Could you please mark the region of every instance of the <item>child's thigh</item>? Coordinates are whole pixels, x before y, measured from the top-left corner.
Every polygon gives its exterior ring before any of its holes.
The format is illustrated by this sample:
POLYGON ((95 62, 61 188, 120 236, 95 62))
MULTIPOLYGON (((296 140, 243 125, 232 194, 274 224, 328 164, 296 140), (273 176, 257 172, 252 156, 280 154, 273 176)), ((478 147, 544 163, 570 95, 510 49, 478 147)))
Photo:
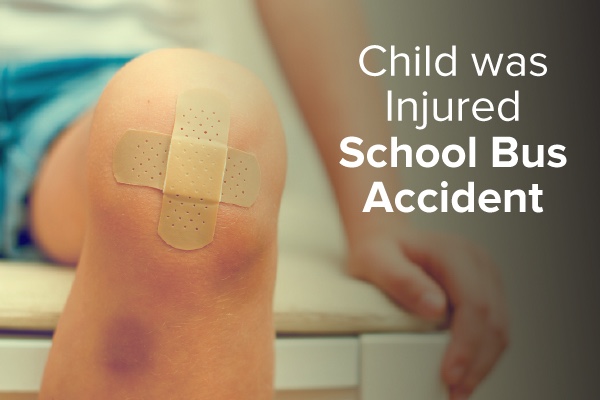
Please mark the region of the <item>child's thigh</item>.
POLYGON ((32 233, 38 246, 54 261, 71 264, 75 264, 79 257, 82 246, 85 229, 86 209, 86 188, 85 169, 87 149, 92 112, 88 112, 75 121, 59 135, 47 153, 41 165, 33 187, 30 205, 30 220, 32 233))

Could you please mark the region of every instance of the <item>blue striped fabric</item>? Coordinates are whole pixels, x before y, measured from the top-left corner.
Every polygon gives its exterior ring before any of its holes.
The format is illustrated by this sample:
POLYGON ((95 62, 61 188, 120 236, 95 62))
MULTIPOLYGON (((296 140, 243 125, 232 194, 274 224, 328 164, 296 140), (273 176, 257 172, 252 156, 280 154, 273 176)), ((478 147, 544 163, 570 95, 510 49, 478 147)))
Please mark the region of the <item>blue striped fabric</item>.
POLYGON ((32 244, 29 233, 27 205, 29 192, 41 160, 50 143, 62 130, 81 114, 94 105, 106 84, 118 69, 133 57, 81 57, 76 58, 29 61, 0 61, 0 257, 19 259, 39 258, 40 254, 32 244))

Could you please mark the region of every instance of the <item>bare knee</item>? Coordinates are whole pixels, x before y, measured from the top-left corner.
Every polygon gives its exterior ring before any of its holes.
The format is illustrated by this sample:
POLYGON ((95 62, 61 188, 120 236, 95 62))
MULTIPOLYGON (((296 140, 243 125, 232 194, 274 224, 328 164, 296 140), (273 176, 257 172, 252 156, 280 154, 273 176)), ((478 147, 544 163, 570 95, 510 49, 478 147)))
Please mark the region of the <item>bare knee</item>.
POLYGON ((89 207, 87 233, 73 288, 56 334, 41 398, 164 398, 176 394, 182 398, 238 399, 247 398, 270 398, 273 364, 273 345, 272 299, 275 277, 277 216, 285 172, 284 142, 278 117, 269 95, 258 79, 241 67, 211 55, 189 50, 162 50, 139 57, 123 68, 109 84, 102 96, 93 117, 88 160, 89 207), (220 92, 229 100, 231 112, 228 146, 254 154, 260 167, 261 185, 257 200, 248 208, 219 202, 213 241, 201 249, 186 251, 169 246, 157 233, 164 193, 154 188, 117 183, 113 171, 113 156, 117 144, 128 129, 147 130, 171 134, 174 125, 176 102, 181 93, 193 88, 209 88, 220 92))
POLYGON ((209 54, 193 50, 176 49, 151 52, 134 60, 123 68, 108 85, 99 102, 93 119, 90 143, 88 176, 90 199, 89 230, 103 241, 95 246, 109 245, 117 252, 127 254, 139 254, 179 265, 192 265, 200 258, 209 263, 212 258, 227 266, 220 270, 222 274, 230 273, 242 259, 255 258, 275 247, 277 216, 286 168, 283 134, 276 109, 266 89, 254 75, 239 65, 209 54), (174 123, 177 97, 183 92, 195 88, 207 88, 221 92, 230 101, 231 117, 228 145, 255 155, 260 168, 261 185, 257 201, 249 208, 220 203, 212 242, 201 250, 187 251, 175 249, 164 242, 157 233, 162 197, 161 190, 116 183, 112 170, 114 150, 118 141, 128 129, 148 130, 171 134, 174 123))

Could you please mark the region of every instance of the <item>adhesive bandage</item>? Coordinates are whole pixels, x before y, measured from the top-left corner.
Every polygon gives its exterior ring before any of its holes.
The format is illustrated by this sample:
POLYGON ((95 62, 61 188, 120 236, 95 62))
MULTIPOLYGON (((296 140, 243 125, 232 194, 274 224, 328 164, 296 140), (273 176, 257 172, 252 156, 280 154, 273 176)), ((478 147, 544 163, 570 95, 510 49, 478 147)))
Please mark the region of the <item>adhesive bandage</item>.
POLYGON ((191 250, 204 247, 212 241, 216 224, 219 203, 223 202, 249 208, 258 196, 260 185, 260 171, 256 156, 227 146, 230 116, 230 108, 227 99, 217 92, 206 89, 195 89, 182 93, 177 101, 175 122, 172 135, 149 131, 127 130, 116 146, 113 163, 113 173, 118 183, 151 187, 163 191, 162 205, 157 234, 168 244, 178 249, 191 250))

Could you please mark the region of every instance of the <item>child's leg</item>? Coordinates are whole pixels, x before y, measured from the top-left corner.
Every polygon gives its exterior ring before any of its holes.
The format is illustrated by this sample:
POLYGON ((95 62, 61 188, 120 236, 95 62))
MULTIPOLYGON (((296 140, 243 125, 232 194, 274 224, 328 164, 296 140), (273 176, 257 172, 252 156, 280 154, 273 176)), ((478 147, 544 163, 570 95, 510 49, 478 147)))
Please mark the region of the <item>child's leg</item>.
POLYGON ((86 162, 92 112, 88 112, 62 132, 50 149, 42 164, 33 188, 30 204, 31 226, 36 243, 50 258, 59 263, 75 265, 79 258, 83 244, 87 216, 86 171, 86 162))
MULTIPOLYGON (((245 69, 216 57, 189 50, 162 50, 140 57, 123 68, 105 89, 93 117, 87 159, 88 197, 86 235, 74 285, 57 330, 42 386, 41 399, 265 399, 271 397, 273 365, 272 297, 277 253, 276 244, 277 216, 285 172, 285 155, 281 128, 274 105, 261 83, 245 69), (118 184, 113 177, 112 167, 114 146, 127 129, 135 128, 170 133, 173 125, 177 95, 189 89, 202 87, 218 90, 230 99, 231 107, 230 146, 256 154, 261 170, 261 188, 258 200, 250 209, 220 203, 213 242, 201 250, 181 251, 166 245, 157 234, 162 192, 150 188, 118 184)), ((72 169, 84 168, 73 159, 72 169)), ((85 152, 83 145, 74 151, 85 152)))

